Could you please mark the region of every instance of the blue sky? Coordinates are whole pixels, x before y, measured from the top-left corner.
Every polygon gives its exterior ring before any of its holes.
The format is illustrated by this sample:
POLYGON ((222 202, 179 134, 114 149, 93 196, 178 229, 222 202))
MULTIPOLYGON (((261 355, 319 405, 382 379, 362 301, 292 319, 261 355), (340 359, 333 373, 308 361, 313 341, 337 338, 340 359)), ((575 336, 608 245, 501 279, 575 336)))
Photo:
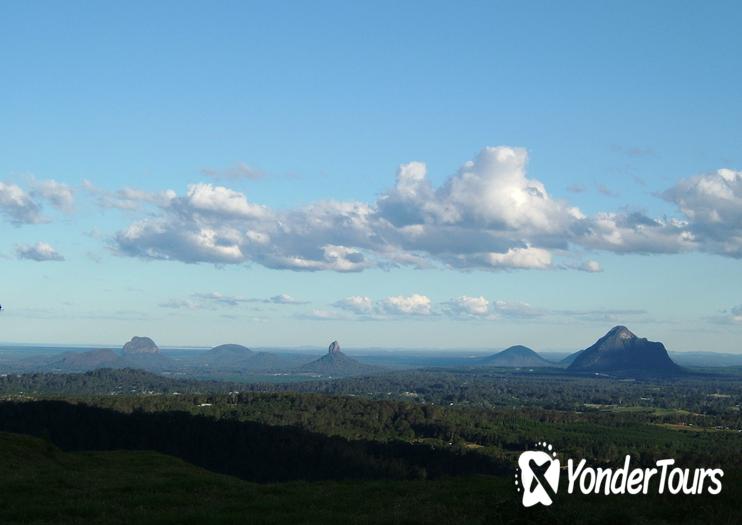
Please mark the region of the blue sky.
POLYGON ((741 8, 737 2, 655 2, 311 2, 133 2, 106 5, 83 2, 16 2, 3 5, 0 21, 0 298, 0 341, 11 342, 119 344, 138 333, 166 345, 210 345, 231 341, 256 346, 322 345, 337 337, 347 346, 497 348, 518 343, 545 350, 582 348, 618 322, 675 350, 742 351, 742 96, 741 8))

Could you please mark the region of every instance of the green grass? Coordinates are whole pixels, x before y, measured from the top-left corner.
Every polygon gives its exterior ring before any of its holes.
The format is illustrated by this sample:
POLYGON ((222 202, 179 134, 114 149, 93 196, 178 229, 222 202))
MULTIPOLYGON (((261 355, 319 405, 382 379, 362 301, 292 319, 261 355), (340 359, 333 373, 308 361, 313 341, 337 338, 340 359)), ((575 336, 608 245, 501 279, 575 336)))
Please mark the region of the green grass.
POLYGON ((0 433, 0 524, 146 524, 319 523, 323 524, 426 523, 432 524, 461 523, 601 523, 739 523, 738 501, 741 487, 739 473, 727 473, 724 479, 724 493, 715 497, 605 497, 563 496, 550 508, 523 509, 518 502, 512 478, 477 477, 430 481, 297 482, 260 485, 209 472, 168 456, 150 452, 123 451, 66 453, 40 439, 14 434, 0 433))

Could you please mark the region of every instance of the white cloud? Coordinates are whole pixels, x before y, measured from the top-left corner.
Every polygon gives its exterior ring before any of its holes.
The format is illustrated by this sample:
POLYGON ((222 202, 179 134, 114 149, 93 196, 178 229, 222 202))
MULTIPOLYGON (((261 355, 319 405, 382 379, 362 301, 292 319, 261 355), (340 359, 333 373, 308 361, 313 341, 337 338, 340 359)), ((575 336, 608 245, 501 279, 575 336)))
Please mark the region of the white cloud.
POLYGON ((370 314, 374 312, 375 308, 374 302, 369 297, 363 296, 351 296, 334 303, 333 306, 339 308, 350 311, 357 314, 370 314))
POLYGON ((491 312, 490 306, 491 302, 482 296, 477 297, 467 296, 460 296, 445 303, 444 308, 450 314, 456 316, 460 315, 478 317, 483 317, 488 316, 491 312))
POLYGON ((41 213, 41 206, 31 198, 32 197, 20 187, 11 183, 5 183, 0 181, 0 212, 8 218, 10 222, 17 225, 24 224, 36 224, 46 222, 41 213))
POLYGON ((189 185, 186 197, 179 201, 180 206, 198 213, 210 213, 225 218, 257 219, 265 217, 269 214, 266 207, 248 202, 244 194, 222 186, 201 183, 189 185))
POLYGON ((379 305, 380 309, 386 314, 399 315, 430 315, 432 312, 432 303, 430 298, 426 296, 418 294, 413 294, 409 296, 391 296, 384 299, 379 305))
POLYGON ((307 313, 300 313, 293 316, 298 319, 307 320, 317 320, 321 321, 342 320, 346 320, 350 318, 347 315, 341 312, 332 311, 320 309, 314 309, 307 313))
POLYGON ((591 273, 598 273, 603 271, 603 269, 599 262, 594 260, 587 260, 578 267, 579 270, 591 273))
POLYGON ((74 209, 74 192, 71 187, 63 183, 58 182, 54 180, 34 180, 32 184, 32 195, 46 200, 56 208, 70 214, 74 209))
POLYGON ((34 245, 18 245, 16 249, 17 258, 22 259, 31 260, 39 262, 52 261, 65 261, 64 257, 55 250, 49 243, 39 242, 34 245))
POLYGON ((694 240, 702 250, 742 259, 742 172, 729 169, 721 169, 716 171, 682 180, 663 194, 666 199, 674 202, 685 216, 694 240))
POLYGON ((687 222, 675 219, 653 219, 639 212, 630 213, 599 213, 594 217, 585 221, 574 241, 585 247, 604 250, 619 253, 640 253, 644 254, 659 253, 676 253, 696 249, 696 239, 687 222))
POLYGON ((509 249, 505 254, 497 253, 492 253, 486 254, 486 260, 488 264, 495 268, 501 267, 506 268, 541 269, 547 268, 551 266, 552 258, 550 253, 546 250, 540 248, 530 247, 525 248, 519 248, 509 249))

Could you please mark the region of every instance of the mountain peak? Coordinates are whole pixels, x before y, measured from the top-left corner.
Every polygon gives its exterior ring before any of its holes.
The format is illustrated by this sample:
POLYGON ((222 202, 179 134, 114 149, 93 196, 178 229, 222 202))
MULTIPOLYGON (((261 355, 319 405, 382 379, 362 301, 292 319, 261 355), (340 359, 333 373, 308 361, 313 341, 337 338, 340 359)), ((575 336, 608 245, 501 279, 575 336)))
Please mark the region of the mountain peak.
POLYGON ((151 338, 147 337, 141 337, 135 336, 123 346, 123 350, 124 354, 152 354, 159 353, 159 348, 151 338))
POLYGON ((316 360, 301 366, 300 370, 307 372, 317 373, 325 375, 336 376, 364 375, 380 372, 383 368, 359 362, 341 352, 339 342, 333 341, 328 348, 328 353, 316 360))
POLYGON ((633 333, 626 327, 622 325, 619 325, 612 328, 606 335, 606 337, 617 338, 622 340, 635 339, 638 337, 633 333))
POLYGON ((503 367, 544 367, 553 366, 553 364, 543 358, 530 348, 522 345, 514 345, 496 354, 480 359, 479 363, 485 365, 503 367))
POLYGON ((681 370, 669 357, 667 351, 662 343, 649 341, 645 338, 639 338, 624 326, 616 326, 598 340, 591 346, 577 354, 569 366, 569 370, 582 371, 598 371, 609 372, 634 371, 644 373, 677 373, 681 370))

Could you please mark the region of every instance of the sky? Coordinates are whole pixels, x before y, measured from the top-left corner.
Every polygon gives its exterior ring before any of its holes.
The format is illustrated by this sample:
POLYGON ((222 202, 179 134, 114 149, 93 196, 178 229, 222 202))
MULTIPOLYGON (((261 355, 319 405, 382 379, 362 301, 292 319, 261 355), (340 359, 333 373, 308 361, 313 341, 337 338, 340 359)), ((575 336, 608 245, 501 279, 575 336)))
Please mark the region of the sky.
POLYGON ((0 342, 120 345, 134 335, 148 335, 162 345, 209 346, 229 342, 255 346, 322 346, 337 338, 346 347, 495 349, 523 343, 537 350, 583 349, 617 323, 674 351, 742 352, 742 42, 739 38, 742 10, 740 2, 410 2, 131 2, 119 3, 16 1, 0 7, 0 315, 0 342))

